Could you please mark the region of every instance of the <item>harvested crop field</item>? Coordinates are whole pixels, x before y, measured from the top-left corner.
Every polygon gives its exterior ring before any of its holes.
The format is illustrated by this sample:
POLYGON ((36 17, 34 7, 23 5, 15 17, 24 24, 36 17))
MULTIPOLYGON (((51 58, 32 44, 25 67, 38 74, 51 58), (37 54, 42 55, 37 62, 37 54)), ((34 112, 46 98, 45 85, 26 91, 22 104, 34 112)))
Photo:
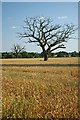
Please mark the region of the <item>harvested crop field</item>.
POLYGON ((71 58, 67 57, 68 58, 64 57, 66 58, 49 58, 49 60, 47 61, 43 61, 43 58, 26 58, 28 59, 24 58, 23 59, 21 58, 17 59, 19 58, 15 59, 6 59, 0 60, 0 64, 2 62, 4 64, 45 64, 43 63, 48 64, 78 64, 78 62, 79 58, 75 57, 69 57, 71 58))
MULTIPOLYGON (((72 67, 68 66, 60 67, 48 67, 44 66, 44 67, 39 66, 31 67, 21 66, 19 67, 15 66, 11 67, 3 66, 2 69, 2 74, 3 78, 2 83, 3 90, 2 95, 2 111, 3 109, 2 116, 4 118, 51 118, 77 118, 79 117, 78 108, 78 87, 79 71, 78 66, 72 67)), ((5 64, 17 64, 21 63, 28 64, 42 64, 46 63, 47 64, 51 63, 56 64, 65 64, 69 63, 76 64, 78 63, 78 58, 52 58, 54 59, 50 59, 46 62, 42 61, 42 59, 14 59, 16 60, 8 59, 1 61, 5 64)))

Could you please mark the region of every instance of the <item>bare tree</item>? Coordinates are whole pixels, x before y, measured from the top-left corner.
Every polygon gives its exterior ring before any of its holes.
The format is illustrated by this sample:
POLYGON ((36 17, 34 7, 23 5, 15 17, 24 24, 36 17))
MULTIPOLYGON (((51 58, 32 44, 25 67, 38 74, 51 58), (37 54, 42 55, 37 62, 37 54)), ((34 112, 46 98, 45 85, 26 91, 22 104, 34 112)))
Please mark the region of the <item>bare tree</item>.
POLYGON ((74 34, 76 29, 74 25, 70 24, 58 25, 60 24, 54 25, 52 20, 50 18, 38 17, 34 18, 36 17, 32 18, 25 18, 27 19, 23 22, 25 22, 24 31, 23 33, 19 33, 21 39, 24 38, 28 38, 26 40, 28 41, 26 42, 33 43, 38 43, 36 44, 42 48, 42 52, 41 54, 43 55, 44 59, 44 61, 47 61, 48 59, 48 54, 57 49, 62 48, 67 48, 64 45, 65 42, 67 42, 67 40, 72 39, 72 34, 74 34))
POLYGON ((12 50, 14 54, 15 53, 17 59, 18 57, 18 56, 21 52, 25 50, 25 47, 22 47, 18 44, 15 45, 14 43, 12 50))

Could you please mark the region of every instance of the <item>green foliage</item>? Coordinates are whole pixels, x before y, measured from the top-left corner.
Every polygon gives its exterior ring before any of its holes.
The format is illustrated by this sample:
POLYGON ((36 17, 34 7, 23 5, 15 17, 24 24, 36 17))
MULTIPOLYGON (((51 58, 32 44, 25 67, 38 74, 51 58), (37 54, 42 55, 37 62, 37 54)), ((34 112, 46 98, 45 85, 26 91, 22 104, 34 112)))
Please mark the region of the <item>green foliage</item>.
POLYGON ((12 53, 5 52, 3 53, 2 54, 2 58, 12 58, 12 53))
MULTIPOLYGON (((17 58, 15 57, 20 58, 40 58, 43 56, 41 54, 32 52, 29 53, 29 52, 24 51, 22 52, 17 55, 15 54, 17 53, 9 52, 10 53, 6 52, 2 53, 2 58, 17 58)), ((75 51, 70 53, 69 53, 62 51, 61 52, 53 53, 49 53, 48 57, 50 58, 59 57, 76 57, 80 56, 80 51, 79 53, 75 51)), ((1 55, 0 53, 0 57, 1 59, 1 55)))
POLYGON ((55 57, 55 53, 50 53, 48 57, 52 58, 55 57))
POLYGON ((74 57, 78 57, 78 53, 75 51, 71 53, 71 56, 74 57))
POLYGON ((61 51, 63 52, 58 52, 57 55, 57 57, 68 57, 70 55, 66 52, 65 52, 61 51))
POLYGON ((2 58, 2 53, 0 53, 0 58, 2 58))
POLYGON ((80 50, 79 52, 79 58, 80 56, 80 50))

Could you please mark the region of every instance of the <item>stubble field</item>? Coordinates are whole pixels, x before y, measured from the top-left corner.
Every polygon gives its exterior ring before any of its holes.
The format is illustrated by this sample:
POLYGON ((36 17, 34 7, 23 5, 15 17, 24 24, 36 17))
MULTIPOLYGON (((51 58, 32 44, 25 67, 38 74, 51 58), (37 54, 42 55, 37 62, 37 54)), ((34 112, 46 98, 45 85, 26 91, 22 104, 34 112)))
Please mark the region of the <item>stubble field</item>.
MULTIPOLYGON (((2 94, 2 110, 3 110, 2 114, 3 118, 51 118, 76 118, 79 116, 78 109, 78 78, 79 80, 78 68, 77 66, 73 67, 69 66, 65 67, 49 67, 43 66, 45 67, 40 66, 26 67, 28 66, 23 67, 17 66, 19 67, 13 66, 3 66, 2 69, 2 79, 3 77, 2 84, 3 91, 2 94)), ((37 58, 33 59, 7 59, 2 61, 3 63, 8 64, 50 64, 48 63, 55 64, 77 64, 78 62, 78 58, 54 58, 50 59, 46 62, 44 62, 41 58, 35 59, 37 58)))

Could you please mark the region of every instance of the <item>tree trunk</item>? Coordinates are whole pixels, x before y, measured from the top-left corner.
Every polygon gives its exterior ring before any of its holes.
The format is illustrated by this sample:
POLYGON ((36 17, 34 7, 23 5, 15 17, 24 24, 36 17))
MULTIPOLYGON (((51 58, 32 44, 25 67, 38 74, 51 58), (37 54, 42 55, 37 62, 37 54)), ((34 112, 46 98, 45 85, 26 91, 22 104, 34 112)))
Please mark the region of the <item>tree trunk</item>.
POLYGON ((47 61, 48 59, 48 54, 46 53, 44 53, 44 61, 47 61))

